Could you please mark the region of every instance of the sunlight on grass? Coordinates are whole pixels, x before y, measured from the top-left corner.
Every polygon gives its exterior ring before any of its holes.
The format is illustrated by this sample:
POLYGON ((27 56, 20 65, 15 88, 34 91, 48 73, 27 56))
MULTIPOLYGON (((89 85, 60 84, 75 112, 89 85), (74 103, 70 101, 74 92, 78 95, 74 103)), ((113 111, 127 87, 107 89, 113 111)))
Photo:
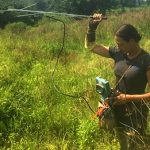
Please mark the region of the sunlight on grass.
MULTIPOLYGON (((111 87, 115 87, 113 68, 113 60, 103 58, 91 53, 86 49, 84 47, 84 38, 87 28, 88 20, 75 20, 63 17, 63 18, 66 23, 66 31, 65 48, 60 57, 55 72, 53 82, 51 77, 57 60, 58 54, 62 46, 63 30, 62 24, 55 21, 50 21, 44 18, 39 22, 37 26, 30 27, 22 23, 15 23, 7 25, 5 29, 0 31, 0 82, 1 86, 0 91, 0 111, 1 115, 0 128, 0 148, 3 149, 18 150, 29 149, 33 150, 37 149, 42 150, 55 150, 59 149, 63 150, 67 150, 71 149, 76 150, 91 150, 95 149, 104 150, 118 150, 119 146, 116 136, 105 131, 99 128, 97 119, 93 121, 92 118, 93 114, 91 113, 83 99, 79 98, 73 98, 65 96, 57 92, 54 87, 56 85, 61 92, 77 96, 81 93, 86 99, 92 108, 96 111, 98 101, 100 97, 95 90, 95 79, 97 76, 102 77, 110 81, 111 87)), ((150 52, 150 35, 149 31, 150 23, 150 9, 144 9, 146 10, 132 12, 132 11, 121 14, 120 15, 116 14, 110 15, 108 20, 101 23, 97 32, 97 42, 106 45, 114 45, 114 33, 119 26, 124 23, 131 23, 137 27, 143 36, 141 43, 142 47, 147 51, 150 52)), ((148 130, 149 132, 150 124, 148 130)))

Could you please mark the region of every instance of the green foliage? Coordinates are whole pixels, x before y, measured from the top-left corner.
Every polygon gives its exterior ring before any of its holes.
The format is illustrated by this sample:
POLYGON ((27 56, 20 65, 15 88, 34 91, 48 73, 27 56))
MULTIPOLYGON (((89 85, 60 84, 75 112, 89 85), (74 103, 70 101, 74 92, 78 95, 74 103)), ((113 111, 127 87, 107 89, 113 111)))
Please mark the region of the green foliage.
POLYGON ((147 51, 150 52, 150 48, 149 50, 150 44, 150 40, 146 40, 145 43, 145 45, 144 46, 147 51))
POLYGON ((5 30, 7 30, 9 32, 17 34, 20 33, 24 32, 26 30, 27 26, 25 23, 21 22, 16 22, 18 23, 12 23, 5 26, 5 30))
MULTIPOLYGON (((71 0, 73 1, 67 0, 4 0, 0 0, 0 9, 2 10, 6 10, 10 8, 21 9, 27 8, 28 9, 34 10, 51 11, 51 12, 54 11, 62 13, 64 12, 67 13, 73 13, 77 14, 90 15, 94 13, 95 12, 100 12, 104 14, 107 12, 108 12, 117 8, 118 8, 118 13, 123 12, 126 10, 125 7, 135 7, 141 5, 142 7, 141 3, 145 3, 140 1, 134 0, 126 0, 126 2, 123 0, 98 0, 92 1, 94 0, 71 0)), ((17 21, 24 22, 29 25, 33 25, 37 24, 37 21, 40 20, 43 15, 42 14, 40 15, 24 17, 15 17, 20 14, 22 15, 22 13, 16 12, 5 12, 1 11, 0 14, 0 18, 1 22, 0 23, 0 27, 4 28, 8 23, 16 22, 17 21)), ((147 5, 149 4, 147 0, 147 5)))
POLYGON ((79 148, 77 149, 81 150, 88 149, 86 150, 97 149, 103 150, 102 149, 108 150, 112 149, 116 150, 120 148, 119 147, 117 143, 118 142, 115 138, 117 137, 113 136, 114 132, 115 131, 107 131, 103 129, 99 128, 98 129, 98 125, 97 121, 91 120, 85 120, 83 123, 83 120, 80 124, 79 128, 77 130, 77 137, 79 148))
MULTIPOLYGON (((99 96, 95 91, 95 77, 98 76, 104 77, 110 81, 112 88, 114 85, 113 66, 113 62, 89 53, 84 47, 84 35, 86 32, 87 20, 78 20, 70 19, 63 17, 65 18, 59 18, 64 20, 66 24, 65 51, 60 56, 54 77, 54 82, 51 78, 56 61, 56 59, 61 47, 63 34, 63 26, 58 22, 44 18, 39 22, 37 26, 31 27, 21 22, 12 23, 7 25, 5 29, 0 30, 0 86, 0 114, 1 118, 0 123, 0 149, 11 149, 16 150, 31 149, 46 149, 50 150, 63 149, 90 149, 110 150, 108 149, 119 150, 118 142, 113 134, 100 129, 98 125, 98 120, 91 120, 91 113, 86 105, 84 100, 80 98, 74 99, 70 97, 67 97, 57 92, 54 87, 53 82, 57 85, 60 90, 64 93, 78 96, 80 94, 84 95, 84 96, 94 110, 96 110, 99 96)), ((149 29, 149 9, 133 12, 128 12, 121 15, 115 14, 110 16, 106 22, 102 22, 98 30, 97 35, 98 42, 101 42, 105 44, 113 45, 114 43, 113 39, 114 33, 118 26, 124 23, 131 23, 137 27, 143 36, 142 45, 148 52, 150 47, 149 36, 150 38, 149 29)))

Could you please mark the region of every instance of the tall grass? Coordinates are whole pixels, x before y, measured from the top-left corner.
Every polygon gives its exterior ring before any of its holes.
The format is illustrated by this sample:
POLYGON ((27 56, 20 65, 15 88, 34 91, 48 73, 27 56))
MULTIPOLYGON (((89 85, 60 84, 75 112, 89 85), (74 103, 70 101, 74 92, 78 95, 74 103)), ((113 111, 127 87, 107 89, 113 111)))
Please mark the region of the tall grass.
MULTIPOLYGON (((63 26, 58 22, 43 18, 37 26, 29 27, 22 23, 16 23, 7 25, 5 29, 0 31, 0 101, 0 114, 1 118, 0 123, 0 149, 6 149, 19 150, 28 149, 35 150, 37 149, 42 150, 46 149, 51 150, 60 149, 64 150, 71 149, 103 149, 108 150, 110 149, 117 150, 119 146, 116 137, 99 128, 97 119, 93 120, 93 115, 88 108, 85 102, 80 98, 73 99, 73 98, 62 95, 56 91, 52 83, 51 77, 56 61, 56 59, 62 45, 63 31, 63 26)), ((74 95, 78 95, 80 92, 85 97, 93 109, 97 110, 97 103, 100 98, 98 94, 95 91, 95 77, 98 76, 104 77, 110 81, 112 88, 114 85, 113 62, 92 54, 84 48, 84 37, 87 28, 88 20, 76 20, 65 18, 60 18, 66 22, 66 28, 65 51, 61 54, 55 75, 55 83, 63 93, 74 95)), ((129 12, 119 15, 111 15, 108 20, 101 23, 97 33, 97 42, 112 45, 114 44, 113 38, 115 30, 123 23, 131 23, 137 27, 143 36, 141 44, 143 48, 150 52, 150 15, 149 17, 150 9, 145 9, 147 10, 133 12, 129 12)))

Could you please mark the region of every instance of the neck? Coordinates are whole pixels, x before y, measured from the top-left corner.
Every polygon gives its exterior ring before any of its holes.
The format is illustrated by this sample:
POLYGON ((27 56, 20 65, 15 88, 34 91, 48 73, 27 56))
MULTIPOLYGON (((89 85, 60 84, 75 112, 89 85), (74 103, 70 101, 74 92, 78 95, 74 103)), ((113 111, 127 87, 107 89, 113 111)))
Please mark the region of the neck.
POLYGON ((139 45, 135 45, 135 46, 131 48, 129 52, 127 54, 128 58, 133 59, 137 57, 140 53, 142 51, 139 45))

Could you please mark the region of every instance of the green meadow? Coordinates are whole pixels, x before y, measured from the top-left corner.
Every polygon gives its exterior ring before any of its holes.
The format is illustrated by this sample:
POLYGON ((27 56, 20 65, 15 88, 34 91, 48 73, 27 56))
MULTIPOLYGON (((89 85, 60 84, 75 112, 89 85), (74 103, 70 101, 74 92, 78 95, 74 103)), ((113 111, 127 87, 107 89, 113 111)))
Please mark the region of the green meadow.
MULTIPOLYGON (((95 89, 95 78, 99 76, 109 80, 111 87, 115 87, 115 79, 113 71, 113 61, 96 55, 84 48, 84 40, 87 29, 88 21, 87 19, 82 20, 56 16, 59 19, 65 22, 65 36, 64 49, 62 50, 64 28, 62 23, 58 21, 44 17, 39 21, 37 25, 31 27, 21 22, 19 22, 8 24, 5 28, 0 30, 0 119, 0 149, 5 150, 78 150, 118 150, 119 146, 118 141, 114 133, 112 135, 109 131, 99 128, 98 120, 89 108, 85 101, 85 98, 94 111, 96 111, 98 102, 100 100, 100 96, 95 89), (72 97, 64 95, 64 94, 71 95, 72 97)), ((150 52, 150 8, 140 10, 128 11, 124 13, 114 13, 108 14, 108 20, 102 22, 97 30, 97 43, 113 46, 114 44, 114 34, 116 30, 121 24, 130 23, 134 25, 142 35, 141 47, 150 52)), ((150 132, 150 124, 147 131, 150 132)))

